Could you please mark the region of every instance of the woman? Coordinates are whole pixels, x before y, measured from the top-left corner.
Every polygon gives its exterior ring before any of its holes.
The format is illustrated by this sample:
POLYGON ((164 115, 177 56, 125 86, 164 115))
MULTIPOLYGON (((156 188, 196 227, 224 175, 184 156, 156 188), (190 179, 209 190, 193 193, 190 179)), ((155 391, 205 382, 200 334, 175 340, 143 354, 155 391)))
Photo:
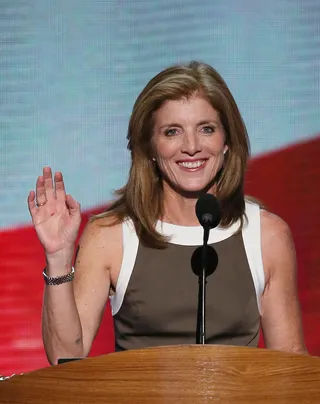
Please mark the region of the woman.
POLYGON ((192 272, 193 259, 202 240, 202 229, 199 225, 195 212, 196 199, 203 193, 212 193, 218 198, 221 208, 221 220, 218 228, 211 230, 209 243, 217 259, 207 283, 207 343, 257 346, 261 323, 267 348, 301 353, 305 351, 296 286, 296 265, 294 245, 287 225, 278 217, 260 208, 258 204, 245 199, 243 191, 244 175, 249 153, 247 133, 236 104, 224 81, 212 67, 196 62, 187 65, 173 66, 160 73, 149 82, 136 101, 129 124, 128 145, 132 159, 128 182, 118 193, 118 197, 104 213, 92 218, 81 236, 73 270, 72 259, 80 223, 80 206, 70 195, 66 195, 61 172, 55 173, 53 182, 51 168, 45 167, 36 184, 36 192, 31 191, 28 198, 29 209, 39 238, 45 250, 47 264, 44 274, 46 283, 43 311, 43 339, 49 362, 55 364, 60 357, 80 357, 88 355, 101 321, 106 301, 110 295, 114 321, 117 350, 130 349, 158 345, 195 343, 197 300, 197 279, 192 272))

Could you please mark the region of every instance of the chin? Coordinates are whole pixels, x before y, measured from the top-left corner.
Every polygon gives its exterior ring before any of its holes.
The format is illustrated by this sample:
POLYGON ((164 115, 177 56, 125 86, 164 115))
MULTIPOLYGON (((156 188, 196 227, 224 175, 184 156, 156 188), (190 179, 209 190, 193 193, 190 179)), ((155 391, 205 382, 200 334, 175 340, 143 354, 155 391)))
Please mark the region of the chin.
POLYGON ((211 184, 209 183, 197 183, 195 184, 176 184, 175 186, 175 190, 181 193, 186 193, 195 194, 205 192, 211 187, 211 184))
POLYGON ((177 193, 189 197, 195 194, 195 195, 200 194, 204 192, 208 192, 209 189, 211 189, 214 183, 214 177, 206 180, 203 178, 180 178, 182 179, 166 177, 164 180, 168 187, 175 191, 177 193))

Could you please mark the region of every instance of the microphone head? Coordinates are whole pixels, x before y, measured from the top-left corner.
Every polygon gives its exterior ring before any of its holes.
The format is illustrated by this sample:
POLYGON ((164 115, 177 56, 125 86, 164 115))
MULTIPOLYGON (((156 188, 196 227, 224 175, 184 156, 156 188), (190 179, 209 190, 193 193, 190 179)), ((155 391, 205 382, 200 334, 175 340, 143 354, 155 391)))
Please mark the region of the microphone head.
POLYGON ((209 227, 210 229, 216 227, 220 223, 221 217, 220 208, 219 203, 217 199, 214 195, 206 193, 206 194, 201 195, 197 201, 195 211, 196 209, 196 214, 200 224, 204 227, 209 227))

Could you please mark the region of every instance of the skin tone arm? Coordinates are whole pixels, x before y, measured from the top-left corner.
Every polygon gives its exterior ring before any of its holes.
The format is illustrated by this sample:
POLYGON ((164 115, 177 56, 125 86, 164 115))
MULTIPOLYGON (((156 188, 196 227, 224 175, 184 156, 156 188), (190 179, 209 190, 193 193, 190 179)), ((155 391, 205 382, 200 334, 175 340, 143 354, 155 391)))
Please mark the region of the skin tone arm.
MULTIPOLYGON (((88 224, 82 234, 79 244, 75 265, 75 277, 73 282, 55 286, 45 286, 43 313, 43 340, 48 359, 51 364, 56 364, 59 358, 68 357, 84 357, 88 355, 100 324, 110 288, 110 272, 106 264, 109 248, 107 247, 108 233, 113 228, 101 228, 96 221, 88 224)), ((59 269, 52 264, 48 269, 51 273, 57 273, 59 269)))
POLYGON ((267 348, 284 351, 307 354, 307 350, 304 342, 300 309, 297 290, 296 259, 295 249, 291 233, 287 224, 280 218, 266 211, 262 211, 261 216, 261 231, 262 255, 266 278, 266 286, 262 298, 262 328, 265 341, 267 348))
MULTIPOLYGON (((80 357, 87 356, 99 326, 110 288, 110 269, 117 255, 121 238, 121 227, 102 227, 98 225, 100 220, 105 223, 107 219, 99 219, 87 225, 81 237, 75 264, 75 277, 73 281, 59 285, 45 285, 42 322, 44 347, 50 364, 56 364, 58 359, 64 357, 80 357)), ((43 176, 38 177, 36 188, 36 193, 32 190, 28 197, 29 210, 39 239, 44 248, 47 263, 46 270, 47 275, 53 277, 64 275, 71 271, 74 249, 81 219, 80 206, 70 195, 66 195, 62 176, 59 172, 55 174, 53 182, 51 170, 48 166, 43 169, 43 176), (37 204, 44 204, 37 207, 35 196, 37 196, 37 204)))
POLYGON ((111 285, 115 285, 117 280, 113 278, 114 267, 120 268, 122 257, 122 245, 121 241, 122 235, 121 225, 103 226, 110 222, 111 218, 103 218, 95 221, 87 226, 81 237, 75 266, 76 270, 76 275, 74 281, 74 292, 75 300, 82 326, 82 341, 76 340, 83 347, 83 357, 89 354, 92 344, 100 325, 103 315, 105 306, 111 289, 111 285))

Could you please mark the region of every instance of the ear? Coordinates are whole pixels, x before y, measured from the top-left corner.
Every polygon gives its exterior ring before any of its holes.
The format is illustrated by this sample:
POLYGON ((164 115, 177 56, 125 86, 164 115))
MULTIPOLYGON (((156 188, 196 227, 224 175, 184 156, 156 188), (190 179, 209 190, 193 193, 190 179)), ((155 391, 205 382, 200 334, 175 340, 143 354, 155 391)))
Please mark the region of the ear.
POLYGON ((229 149, 230 148, 226 145, 224 146, 224 150, 223 154, 226 154, 229 149))

